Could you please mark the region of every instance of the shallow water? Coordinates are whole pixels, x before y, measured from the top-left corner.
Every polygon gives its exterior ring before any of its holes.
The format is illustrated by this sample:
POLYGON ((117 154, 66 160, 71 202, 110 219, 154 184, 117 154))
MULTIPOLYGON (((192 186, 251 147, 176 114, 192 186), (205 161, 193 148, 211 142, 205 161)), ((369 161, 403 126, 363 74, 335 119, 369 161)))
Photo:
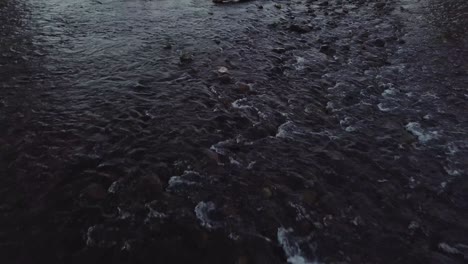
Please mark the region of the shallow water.
POLYGON ((467 257, 463 250, 468 243, 466 180, 468 139, 467 113, 468 55, 464 3, 455 1, 457 13, 439 1, 389 1, 381 8, 372 1, 328 1, 329 5, 296 1, 282 2, 258 1, 220 6, 204 0, 158 1, 121 0, 111 1, 81 1, 19 0, 0 3, 0 107, 1 241, 1 254, 24 264, 40 258, 52 262, 113 261, 117 263, 153 262, 174 263, 339 263, 407 263, 462 263, 467 257), (458 252, 447 250, 455 246, 458 252))

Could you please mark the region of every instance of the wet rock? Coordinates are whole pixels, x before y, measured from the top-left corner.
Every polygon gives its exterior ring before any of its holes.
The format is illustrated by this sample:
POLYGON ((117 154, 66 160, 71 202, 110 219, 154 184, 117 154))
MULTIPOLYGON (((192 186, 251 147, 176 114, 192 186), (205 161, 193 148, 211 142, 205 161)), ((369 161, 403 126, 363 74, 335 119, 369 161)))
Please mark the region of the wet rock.
POLYGON ((385 47, 386 43, 385 40, 381 39, 376 39, 372 41, 372 44, 377 47, 385 47))
POLYGON ((233 81, 233 80, 229 74, 222 74, 220 75, 219 75, 218 79, 221 83, 226 84, 232 83, 233 81))
POLYGON ((374 6, 375 8, 380 9, 384 8, 386 5, 386 3, 384 2, 377 2, 379 3, 375 3, 374 6))
POLYGON ((327 55, 332 55, 336 53, 336 51, 328 45, 323 45, 321 46, 319 51, 322 53, 323 53, 327 55))
POLYGON ((272 50, 273 52, 281 54, 286 52, 287 50, 284 48, 273 48, 272 50))
POLYGON ((394 120, 385 120, 381 126, 386 129, 393 130, 397 130, 401 128, 401 124, 394 120))
POLYGON ((237 260, 236 264, 249 264, 248 257, 246 256, 240 256, 237 260))
POLYGON ((86 233, 86 244, 89 248, 90 247, 111 248, 117 244, 118 233, 116 229, 107 228, 101 225, 97 225, 89 227, 86 233))
POLYGON ((107 193, 106 189, 101 186, 100 184, 96 183, 91 183, 91 184, 86 187, 86 188, 82 190, 82 193, 81 193, 84 198, 90 200, 102 200, 106 198, 107 194, 107 193))
POLYGON ((307 33, 311 31, 312 31, 312 29, 311 27, 307 25, 295 24, 291 24, 288 29, 291 31, 296 32, 302 34, 307 33))
POLYGON ((325 228, 324 227, 322 223, 318 222, 314 222, 313 225, 314 228, 318 230, 325 228))
POLYGON ((193 61, 193 55, 190 53, 185 52, 181 54, 179 58, 180 60, 180 62, 184 63, 188 63, 193 61))
POLYGON ((341 48, 342 50, 346 51, 350 51, 350 45, 342 45, 341 48))
POLYGON ((297 231, 299 235, 304 236, 310 235, 310 234, 313 230, 314 227, 313 224, 308 221, 304 220, 301 220, 297 226, 297 231))
POLYGON ((142 194, 149 197, 153 197, 158 195, 162 193, 163 189, 163 186, 161 181, 159 177, 155 175, 148 175, 140 178, 138 184, 138 191, 142 194))
POLYGON ((302 199, 304 203, 310 206, 314 205, 317 201, 318 196, 316 192, 312 191, 304 191, 302 195, 302 199))
POLYGON ((280 4, 274 4, 274 7, 278 9, 282 9, 282 5, 280 4))
POLYGON ((241 93, 247 93, 251 92, 252 88, 250 87, 252 86, 246 83, 240 82, 238 83, 237 84, 237 90, 241 93))
POLYGON ((329 2, 328 1, 324 1, 318 4, 320 6, 328 6, 329 4, 329 2))
POLYGON ((261 192, 263 197, 267 199, 271 198, 272 197, 272 193, 270 189, 268 187, 264 187, 266 188, 263 188, 261 192))
POLYGON ((219 154, 214 151, 213 151, 209 149, 204 149, 203 152, 207 156, 209 160, 213 162, 214 164, 218 164, 222 161, 220 161, 220 157, 219 154))
POLYGON ((322 208, 331 213, 338 213, 340 209, 338 208, 341 208, 343 203, 340 200, 340 199, 331 193, 328 193, 326 194, 320 198, 319 205, 322 208))
POLYGON ((168 43, 163 47, 163 48, 167 50, 172 49, 172 44, 168 43))

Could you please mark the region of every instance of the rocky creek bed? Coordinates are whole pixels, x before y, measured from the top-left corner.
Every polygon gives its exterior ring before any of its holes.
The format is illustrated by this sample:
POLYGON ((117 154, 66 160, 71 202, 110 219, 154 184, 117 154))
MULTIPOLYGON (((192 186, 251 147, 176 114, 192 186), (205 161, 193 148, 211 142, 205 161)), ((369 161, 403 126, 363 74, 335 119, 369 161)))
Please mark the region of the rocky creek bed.
POLYGON ((0 5, 0 260, 4 263, 352 263, 466 263, 468 259, 468 182, 466 178, 468 150, 467 86, 468 82, 468 6, 465 1, 408 0, 258 1, 224 3, 201 0, 110 0, 88 1, 66 0, 1 0, 0 5))

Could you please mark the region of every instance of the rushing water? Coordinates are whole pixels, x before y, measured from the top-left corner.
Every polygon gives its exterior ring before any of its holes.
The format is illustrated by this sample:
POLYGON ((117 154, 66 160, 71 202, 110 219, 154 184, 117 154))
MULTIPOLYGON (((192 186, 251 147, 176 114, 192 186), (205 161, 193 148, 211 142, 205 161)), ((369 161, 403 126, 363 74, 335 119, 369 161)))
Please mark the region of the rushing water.
POLYGON ((468 203, 466 174, 468 161, 468 115, 467 98, 468 72, 467 5, 462 1, 386 1, 385 5, 371 1, 260 1, 217 5, 205 0, 61 0, 1 0, 0 5, 0 253, 3 260, 13 259, 13 263, 33 263, 39 259, 53 263, 287 263, 461 263, 468 258, 468 203))

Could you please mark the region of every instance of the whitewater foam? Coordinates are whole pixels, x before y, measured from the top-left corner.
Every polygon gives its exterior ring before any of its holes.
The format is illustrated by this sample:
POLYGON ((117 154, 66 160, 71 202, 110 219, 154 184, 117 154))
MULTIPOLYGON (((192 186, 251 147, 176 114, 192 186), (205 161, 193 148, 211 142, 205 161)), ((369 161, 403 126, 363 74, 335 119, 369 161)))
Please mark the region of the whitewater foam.
POLYGON ((282 227, 278 228, 277 235, 278 242, 283 249, 285 253, 287 258, 287 262, 291 264, 320 264, 319 262, 310 260, 305 256, 301 248, 300 244, 304 242, 303 239, 297 238, 293 235, 293 229, 289 228, 289 229, 282 227))
POLYGON ((210 201, 207 202, 201 201, 196 206, 194 210, 195 213, 197 218, 200 222, 201 226, 205 227, 209 229, 213 229, 219 227, 219 223, 218 223, 214 221, 209 218, 209 214, 215 210, 216 208, 214 203, 210 201))
POLYGON ((408 131, 415 136, 416 136, 421 143, 425 143, 437 137, 438 136, 438 132, 434 131, 425 131, 418 122, 409 122, 405 127, 407 131, 408 131))

